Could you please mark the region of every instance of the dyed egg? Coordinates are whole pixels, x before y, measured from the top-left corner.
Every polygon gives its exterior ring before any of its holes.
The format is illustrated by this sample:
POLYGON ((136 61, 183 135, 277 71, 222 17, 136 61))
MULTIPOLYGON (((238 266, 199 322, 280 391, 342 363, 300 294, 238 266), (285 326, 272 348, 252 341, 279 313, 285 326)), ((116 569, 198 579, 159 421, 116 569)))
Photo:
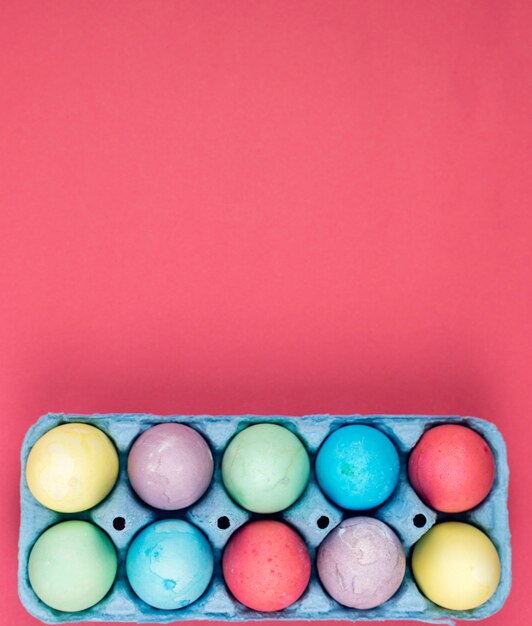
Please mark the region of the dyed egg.
POLYGON ((192 603, 200 597, 208 587, 213 571, 213 554, 210 544, 201 531, 191 524, 183 520, 173 519, 158 521, 144 528, 134 539, 129 548, 126 559, 126 571, 129 582, 135 593, 146 603, 156 608, 171 610, 184 607, 192 603))
POLYGON ((258 520, 250 523, 241 528, 230 538, 223 555, 223 575, 228 588, 238 601, 254 610, 268 612, 282 610, 295 602, 304 592, 310 579, 311 563, 308 551, 302 539, 292 528, 281 522, 273 520, 258 520))
POLYGON ((26 479, 30 490, 34 497, 44 506, 55 511, 68 513, 81 511, 91 508, 100 502, 109 494, 117 479, 119 465, 117 452, 109 437, 100 430, 90 425, 82 423, 69 423, 55 427, 43 435, 33 446, 28 457, 26 467, 26 479))
POLYGON ((29 581, 34 591, 42 602, 59 611, 74 612, 81 611, 90 607, 102 600, 113 584, 117 570, 117 557, 115 549, 109 537, 100 529, 89 522, 73 520, 59 523, 49 528, 38 538, 31 551, 28 564, 29 581))
POLYGON ((225 451, 222 462, 222 480, 227 491, 236 502, 247 510, 258 513, 273 513, 285 509, 298 499, 306 487, 309 477, 310 465, 308 455, 300 439, 286 428, 273 424, 257 424, 244 429, 234 437, 225 451))
POLYGON ((400 586, 405 574, 405 555, 400 540, 390 527, 377 519, 365 517, 357 517, 345 520, 329 533, 318 549, 317 564, 318 575, 327 593, 340 603, 348 607, 359 609, 369 609, 379 606, 393 596, 400 586))
POLYGON ((213 457, 207 442, 197 431, 183 424, 169 423, 154 426, 142 433, 131 448, 128 459, 128 477, 133 488, 139 497, 153 507, 165 510, 176 510, 190 506, 202 496, 210 485, 213 473, 213 457))
POLYGON ((416 445, 409 459, 408 469, 410 482, 422 500, 431 507, 439 511, 453 513, 469 510, 483 501, 488 494, 493 484, 495 469, 493 456, 486 442, 478 433, 467 427, 454 424, 447 424, 430 429, 424 434, 416 445))
POLYGON ((466 610, 475 608, 486 602, 496 590, 500 579, 500 563, 498 554, 491 540, 481 531, 475 527, 461 522, 445 522, 434 526, 414 545, 412 560, 412 571, 419 588, 431 601, 445 608, 456 610, 466 610))
POLYGON ((316 459, 316 478, 322 490, 329 499, 340 507, 350 510, 366 510, 378 506, 390 496, 396 487, 399 476, 399 457, 396 449, 390 439, 377 429, 363 425, 349 425, 335 431, 327 437, 318 452, 316 459))

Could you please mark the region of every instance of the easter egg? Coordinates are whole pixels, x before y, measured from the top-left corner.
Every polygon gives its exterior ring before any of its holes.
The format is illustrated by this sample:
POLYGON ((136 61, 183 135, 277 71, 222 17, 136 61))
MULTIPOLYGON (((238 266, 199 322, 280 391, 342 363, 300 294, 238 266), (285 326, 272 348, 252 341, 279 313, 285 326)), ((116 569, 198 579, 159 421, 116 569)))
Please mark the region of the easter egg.
POLYGON ((390 527, 377 519, 366 517, 355 517, 343 521, 329 533, 318 549, 317 564, 318 575, 327 593, 340 603, 348 607, 359 609, 370 609, 380 605, 392 597, 400 586, 405 574, 405 554, 400 540, 390 527))
POLYGON ((302 539, 292 528, 281 522, 274 520, 260 520, 249 523, 241 528, 230 538, 223 555, 223 576, 230 591, 242 604, 254 610, 268 612, 282 610, 295 602, 304 592, 310 579, 311 563, 308 551, 302 539))
POLYGON ((152 607, 169 610, 182 608, 192 603, 200 597, 207 588, 211 579, 214 565, 212 548, 203 533, 193 525, 183 520, 175 519, 168 519, 155 522, 142 530, 134 539, 129 548, 126 559, 126 571, 129 582, 134 591, 141 599, 152 607))
POLYGON ((298 499, 306 487, 309 477, 310 465, 307 452, 299 438, 286 428, 275 424, 257 424, 240 431, 230 442, 224 453, 222 463, 222 478, 224 486, 233 499, 245 509, 258 513, 274 513, 287 508, 298 499))
POLYGON ((378 506, 390 496, 396 487, 399 476, 399 458, 396 448, 387 436, 375 428, 364 425, 349 425, 338 429, 329 435, 319 449, 316 459, 316 478, 322 490, 331 501, 341 507, 350 510, 366 510, 378 506))
POLYGON ((59 611, 76 612, 89 608, 104 598, 113 584, 117 570, 117 557, 115 549, 109 537, 98 527, 88 522, 75 520, 69 520, 50 527, 38 538, 31 551, 28 563, 28 574, 31 587, 42 602, 59 611))
POLYGON ((26 478, 29 489, 35 498, 44 506, 55 511, 67 513, 83 511, 95 506, 107 496, 116 482, 119 464, 116 449, 107 435, 93 426, 82 423, 68 423, 56 427, 45 433, 34 445, 30 451, 26 466, 26 478))
POLYGON ((410 455, 408 466, 409 479, 413 487, 422 500, 437 511, 453 513, 466 511, 476 506, 486 498, 493 484, 495 472, 495 465, 492 453, 486 441, 472 429, 458 424, 447 424, 435 427, 425 432, 410 455))
POLYGON ((500 579, 500 562, 496 548, 486 534, 474 526, 461 522, 445 522, 433 526, 414 546, 412 557, 412 572, 421 591, 433 602, 445 608, 457 610, 466 610, 475 608, 486 602, 496 590, 500 579))
POLYGON ((213 459, 211 451, 205 439, 195 430, 183 424, 173 423, 155 425, 140 435, 131 448, 128 458, 128 476, 132 487, 139 497, 153 507, 165 510, 176 510, 190 506, 202 496, 210 485, 213 474, 213 459))

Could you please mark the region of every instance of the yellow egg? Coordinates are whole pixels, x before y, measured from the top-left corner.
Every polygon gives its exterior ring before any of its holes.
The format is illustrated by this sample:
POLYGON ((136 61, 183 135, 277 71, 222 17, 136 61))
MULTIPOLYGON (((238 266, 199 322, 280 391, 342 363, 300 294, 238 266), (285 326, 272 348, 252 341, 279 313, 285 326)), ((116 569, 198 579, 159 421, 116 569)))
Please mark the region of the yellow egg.
POLYGON ((35 443, 28 456, 26 468, 26 478, 30 491, 38 501, 46 507, 55 511, 68 513, 82 511, 93 507, 105 498, 114 486, 117 478, 119 465, 117 452, 111 440, 102 431, 88 424, 76 423, 69 423, 54 428, 46 433, 35 443))
POLYGON ((456 610, 467 610, 477 607, 487 601, 494 593, 498 585, 500 577, 500 563, 497 551, 490 539, 481 531, 472 525, 460 522, 445 522, 432 527, 415 545, 412 557, 412 568, 414 577, 422 592, 433 602, 445 608, 456 610))

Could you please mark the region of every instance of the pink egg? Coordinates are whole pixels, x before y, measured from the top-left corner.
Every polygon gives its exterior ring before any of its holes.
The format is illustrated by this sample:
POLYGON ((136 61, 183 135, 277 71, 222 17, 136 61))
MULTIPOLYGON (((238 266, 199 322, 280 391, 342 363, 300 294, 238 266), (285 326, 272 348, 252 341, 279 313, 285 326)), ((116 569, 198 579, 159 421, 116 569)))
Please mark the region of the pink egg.
POLYGON ((203 495, 209 486, 213 476, 213 457, 207 442, 197 431, 183 424, 170 423, 155 425, 143 433, 134 443, 128 456, 128 476, 132 487, 139 497, 153 507, 165 510, 177 510, 191 505, 203 495))
POLYGON ((248 523, 238 530, 230 539, 224 552, 222 565, 225 582, 232 593, 241 603, 254 610, 268 612, 282 610, 295 602, 304 592, 309 582, 311 571, 311 560, 306 546, 303 540, 292 528, 277 520, 259 520, 248 523))
POLYGON ((434 509, 442 512, 455 513, 471 509, 484 500, 492 487, 495 471, 493 455, 485 440, 478 433, 467 427, 456 424, 446 424, 429 429, 421 438, 410 456, 408 469, 410 482, 422 500, 434 509))

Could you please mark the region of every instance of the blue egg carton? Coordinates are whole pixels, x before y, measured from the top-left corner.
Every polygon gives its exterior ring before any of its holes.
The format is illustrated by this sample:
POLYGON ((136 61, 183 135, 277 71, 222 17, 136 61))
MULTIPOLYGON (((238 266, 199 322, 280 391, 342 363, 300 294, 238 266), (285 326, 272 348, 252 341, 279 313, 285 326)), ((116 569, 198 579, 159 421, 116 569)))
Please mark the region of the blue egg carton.
POLYGON ((146 414, 67 415, 49 414, 39 419, 26 435, 21 452, 22 473, 20 485, 21 515, 18 576, 19 596, 27 611, 45 623, 58 623, 94 621, 149 623, 165 623, 188 620, 240 621, 280 620, 371 621, 394 620, 414 620, 442 624, 453 624, 455 620, 478 620, 492 615, 502 607, 509 593, 511 584, 511 554, 507 502, 509 472, 504 440, 495 425, 477 418, 452 416, 382 415, 312 415, 300 417, 244 415, 240 416, 157 416, 146 414), (390 498, 378 508, 364 514, 376 517, 393 528, 401 540, 407 556, 407 571, 401 587, 389 601, 374 609, 360 610, 344 607, 328 596, 319 582, 314 563, 316 550, 328 533, 345 518, 360 514, 339 509, 322 494, 312 471, 308 486, 300 499, 289 508, 272 517, 286 522, 298 530, 306 542, 313 562, 311 581, 303 596, 290 607, 278 612, 263 613, 246 608, 233 597, 225 585, 221 570, 221 558, 224 547, 234 531, 249 520, 263 517, 242 509, 226 494, 221 479, 221 457, 230 439, 248 425, 265 422, 280 424, 298 435, 308 450, 313 468, 315 455, 321 444, 332 431, 346 424, 366 424, 377 428, 390 437, 399 452, 401 463, 399 484, 390 498), (82 422, 96 426, 112 439, 119 453, 120 469, 116 486, 104 501, 90 510, 73 514, 56 513, 43 507, 30 493, 25 477, 25 465, 30 449, 43 434, 54 427, 68 422, 82 422), (107 532, 116 547, 119 563, 116 581, 107 596, 95 606, 80 612, 70 613, 54 610, 40 601, 31 588, 28 577, 27 566, 30 550, 41 533, 51 525, 69 519, 80 519, 92 522, 107 532), (200 528, 209 539, 215 555, 215 570, 210 586, 198 600, 189 606, 175 610, 156 609, 146 604, 135 595, 126 578, 125 561, 128 546, 138 531, 156 519, 183 518, 200 528), (473 610, 455 611, 439 607, 422 595, 411 576, 410 555, 413 545, 437 522, 449 519, 469 522, 486 532, 498 550, 501 562, 501 580, 495 594, 483 605, 473 610), (426 430, 442 423, 457 423, 469 426, 481 434, 490 445, 496 464, 495 482, 487 499, 471 511, 454 515, 440 514, 426 506, 418 497, 408 482, 406 467, 409 453, 426 430), (198 430, 210 444, 215 460, 214 478, 206 494, 189 509, 173 512, 155 510, 139 499, 131 488, 127 474, 127 456, 133 442, 143 431, 156 424, 181 421, 198 430))

